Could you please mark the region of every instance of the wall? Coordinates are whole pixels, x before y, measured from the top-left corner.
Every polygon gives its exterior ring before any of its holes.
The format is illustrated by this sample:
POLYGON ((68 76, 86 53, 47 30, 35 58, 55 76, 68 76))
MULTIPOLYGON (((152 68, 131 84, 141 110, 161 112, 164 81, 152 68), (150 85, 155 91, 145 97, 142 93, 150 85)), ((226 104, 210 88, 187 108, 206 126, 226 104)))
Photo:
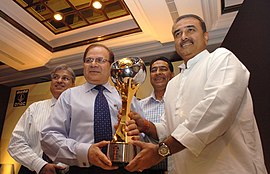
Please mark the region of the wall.
POLYGON ((12 89, 9 87, 5 87, 7 86, 0 85, 0 97, 1 95, 0 100, 0 136, 2 133, 3 124, 5 117, 5 116, 7 105, 9 98, 10 90, 12 89))
POLYGON ((270 68, 270 48, 269 50, 270 37, 269 31, 270 25, 270 19, 269 21, 270 11, 269 9, 270 5, 270 0, 245 0, 232 25, 222 45, 223 46, 233 51, 236 55, 244 64, 249 70, 251 74, 250 79, 249 88, 251 92, 253 99, 254 109, 258 125, 260 132, 264 150, 265 161, 268 171, 270 171, 270 129, 269 131, 270 123, 270 68))

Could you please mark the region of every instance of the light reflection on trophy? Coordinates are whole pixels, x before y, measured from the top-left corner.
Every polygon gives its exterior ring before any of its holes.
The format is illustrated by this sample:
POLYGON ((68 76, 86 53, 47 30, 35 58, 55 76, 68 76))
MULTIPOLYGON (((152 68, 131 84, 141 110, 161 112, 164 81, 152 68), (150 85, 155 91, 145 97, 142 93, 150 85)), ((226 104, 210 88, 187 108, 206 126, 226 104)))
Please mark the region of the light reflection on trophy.
POLYGON ((125 131, 126 121, 130 119, 128 115, 130 111, 131 103, 132 99, 139 87, 144 81, 146 76, 146 68, 144 62, 138 57, 126 57, 128 58, 123 58, 114 62, 111 66, 111 78, 117 90, 121 96, 122 100, 122 116, 115 134, 112 141, 108 146, 108 150, 107 155, 114 165, 122 166, 125 165, 135 157, 137 153, 137 148, 129 143, 132 137, 127 136, 127 132, 125 131))

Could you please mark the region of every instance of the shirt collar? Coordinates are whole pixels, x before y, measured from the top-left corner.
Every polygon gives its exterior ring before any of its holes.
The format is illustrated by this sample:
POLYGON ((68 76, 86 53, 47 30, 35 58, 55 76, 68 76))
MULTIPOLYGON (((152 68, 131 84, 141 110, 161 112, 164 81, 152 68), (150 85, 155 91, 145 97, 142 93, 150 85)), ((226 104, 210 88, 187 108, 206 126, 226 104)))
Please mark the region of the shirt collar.
POLYGON ((150 98, 154 100, 159 102, 163 102, 163 101, 164 95, 161 100, 157 100, 155 95, 154 92, 153 90, 150 96, 150 98))
MULTIPOLYGON (((91 84, 87 82, 84 84, 84 86, 85 92, 89 92, 91 90, 96 86, 98 85, 91 84)), ((102 85, 110 92, 112 92, 114 88, 109 82, 106 83, 102 85)))
POLYGON ((52 97, 51 100, 51 107, 53 107, 56 103, 57 99, 54 97, 52 97))
POLYGON ((188 60, 187 65, 186 67, 185 63, 182 64, 178 67, 182 70, 183 69, 188 69, 193 67, 201 58, 205 57, 210 54, 207 50, 204 50, 192 58, 188 60))

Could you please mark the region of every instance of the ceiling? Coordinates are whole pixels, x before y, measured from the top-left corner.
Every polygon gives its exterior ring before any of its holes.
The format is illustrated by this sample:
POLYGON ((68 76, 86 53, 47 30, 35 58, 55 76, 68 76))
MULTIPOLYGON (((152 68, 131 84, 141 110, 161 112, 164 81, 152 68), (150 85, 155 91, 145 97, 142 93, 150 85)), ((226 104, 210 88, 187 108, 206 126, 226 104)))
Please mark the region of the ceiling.
POLYGON ((12 0, 1 0, 0 7, 1 12, 0 25, 0 85, 4 85, 10 87, 47 81, 49 80, 49 73, 53 67, 61 63, 65 63, 72 67, 77 75, 82 75, 82 56, 85 49, 90 43, 97 42, 104 44, 113 50, 117 59, 129 56, 140 56, 147 64, 154 56, 164 55, 174 60, 176 59, 175 55, 173 38, 171 34, 171 28, 174 20, 180 15, 189 13, 193 13, 199 15, 205 20, 209 33, 209 37, 208 49, 213 50, 221 44, 232 23, 243 0, 143 0, 123 0, 123 2, 131 14, 120 17, 71 30, 66 32, 55 33, 49 29, 12 0))

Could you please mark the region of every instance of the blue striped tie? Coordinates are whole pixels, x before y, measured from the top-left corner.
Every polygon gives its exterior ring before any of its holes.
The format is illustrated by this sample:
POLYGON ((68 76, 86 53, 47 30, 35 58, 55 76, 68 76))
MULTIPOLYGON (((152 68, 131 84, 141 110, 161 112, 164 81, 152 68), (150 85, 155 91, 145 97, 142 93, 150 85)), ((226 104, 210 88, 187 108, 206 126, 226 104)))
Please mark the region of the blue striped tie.
MULTIPOLYGON (((106 98, 103 93, 103 91, 105 88, 105 87, 101 85, 97 85, 94 89, 98 90, 98 93, 95 100, 94 111, 94 137, 95 143, 97 143, 104 140, 111 141, 112 139, 112 127, 110 113, 109 106, 106 98)), ((102 148, 103 153, 107 154, 107 148, 102 148)))

